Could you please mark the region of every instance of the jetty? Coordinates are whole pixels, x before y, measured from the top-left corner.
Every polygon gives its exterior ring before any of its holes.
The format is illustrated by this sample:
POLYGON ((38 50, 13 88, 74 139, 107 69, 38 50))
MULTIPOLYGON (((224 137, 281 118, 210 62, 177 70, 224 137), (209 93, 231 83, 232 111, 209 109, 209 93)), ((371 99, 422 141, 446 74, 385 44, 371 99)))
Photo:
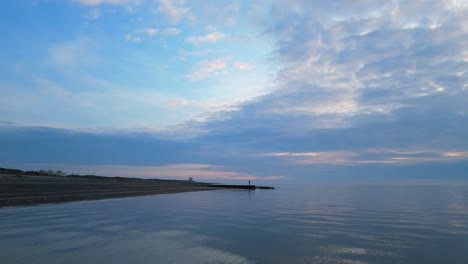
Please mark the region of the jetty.
POLYGON ((216 188, 220 188, 235 189, 246 189, 250 190, 261 189, 275 189, 274 187, 270 186, 265 186, 247 185, 234 185, 216 184, 208 184, 205 186, 208 186, 216 188))

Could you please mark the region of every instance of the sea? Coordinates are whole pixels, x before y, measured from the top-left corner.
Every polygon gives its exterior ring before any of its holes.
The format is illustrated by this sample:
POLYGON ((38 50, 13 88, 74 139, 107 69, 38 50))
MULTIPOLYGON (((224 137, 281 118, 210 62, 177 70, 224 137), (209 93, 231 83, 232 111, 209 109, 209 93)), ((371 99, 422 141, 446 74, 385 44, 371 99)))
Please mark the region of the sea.
POLYGON ((468 184, 425 184, 386 184, 382 185, 349 184, 280 185, 274 190, 227 190, 205 191, 33 206, 0 208, 0 263, 36 263, 41 264, 64 263, 243 263, 455 263, 468 263, 468 184))

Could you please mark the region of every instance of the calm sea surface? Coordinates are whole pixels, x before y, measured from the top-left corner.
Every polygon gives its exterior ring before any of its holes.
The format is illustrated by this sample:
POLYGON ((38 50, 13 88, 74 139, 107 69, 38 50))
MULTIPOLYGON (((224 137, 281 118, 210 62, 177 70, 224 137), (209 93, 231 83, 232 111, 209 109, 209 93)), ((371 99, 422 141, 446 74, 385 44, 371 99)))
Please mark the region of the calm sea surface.
POLYGON ((0 263, 212 263, 468 263, 468 185, 391 185, 328 185, 280 186, 275 190, 261 190, 253 191, 239 190, 211 191, 68 203, 30 207, 0 209, 0 263))

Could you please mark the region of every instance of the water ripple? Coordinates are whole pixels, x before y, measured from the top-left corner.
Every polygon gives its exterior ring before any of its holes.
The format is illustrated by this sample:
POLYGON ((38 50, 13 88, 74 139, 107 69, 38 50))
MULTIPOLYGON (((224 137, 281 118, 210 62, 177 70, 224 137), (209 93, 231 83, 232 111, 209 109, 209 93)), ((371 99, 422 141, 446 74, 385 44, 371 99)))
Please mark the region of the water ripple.
POLYGON ((218 191, 186 193, 80 202, 42 206, 0 209, 0 259, 2 263, 94 263, 98 262, 117 263, 386 263, 464 263, 468 258, 468 252, 462 249, 468 242, 468 190, 460 187, 444 187, 350 186, 285 186, 274 191, 218 191))

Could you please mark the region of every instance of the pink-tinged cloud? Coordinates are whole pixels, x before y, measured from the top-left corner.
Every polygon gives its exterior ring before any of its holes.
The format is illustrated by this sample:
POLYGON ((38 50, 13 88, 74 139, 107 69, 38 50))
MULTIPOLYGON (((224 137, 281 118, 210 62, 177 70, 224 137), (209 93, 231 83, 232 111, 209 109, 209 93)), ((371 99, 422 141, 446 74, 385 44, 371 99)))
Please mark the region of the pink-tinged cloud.
POLYGON ((445 152, 444 151, 443 156, 447 157, 458 158, 464 158, 468 159, 468 151, 466 152, 445 152))
POLYGON ((227 73, 227 61, 231 59, 230 57, 224 57, 220 58, 216 58, 211 60, 207 60, 203 61, 198 64, 197 63, 196 69, 186 76, 186 78, 187 78, 194 82, 199 81, 206 79, 210 77, 218 76, 227 73))
POLYGON ((243 71, 250 70, 254 67, 253 66, 247 63, 239 62, 235 62, 233 65, 233 66, 235 69, 243 71))
POLYGON ((289 160, 293 163, 302 164, 379 164, 417 163, 432 162, 454 161, 459 160, 468 160, 468 151, 450 151, 415 149, 366 149, 368 150, 346 151, 332 151, 310 152, 275 152, 262 154, 265 156, 285 158, 289 160))
POLYGON ((215 42, 219 40, 224 38, 225 36, 223 33, 219 32, 212 32, 208 34, 201 36, 190 36, 186 38, 186 40, 188 43, 197 44, 208 42, 215 42))
POLYGON ((78 0, 79 3, 86 5, 95 6, 93 5, 108 4, 113 4, 115 5, 128 3, 130 1, 126 0, 78 0))
POLYGON ((325 151, 323 152, 286 152, 266 153, 265 156, 282 157, 292 158, 295 163, 308 164, 327 164, 325 163, 336 164, 349 163, 353 160, 351 158, 358 154, 352 152, 346 151, 325 151))
POLYGON ((159 166, 141 166, 119 165, 102 165, 92 166, 88 165, 78 166, 70 166, 67 168, 62 168, 69 173, 73 172, 83 174, 90 174, 108 176, 135 177, 144 178, 176 179, 185 180, 192 176, 196 180, 273 180, 286 179, 282 176, 260 176, 224 170, 222 166, 218 166, 207 164, 174 164, 159 166))

